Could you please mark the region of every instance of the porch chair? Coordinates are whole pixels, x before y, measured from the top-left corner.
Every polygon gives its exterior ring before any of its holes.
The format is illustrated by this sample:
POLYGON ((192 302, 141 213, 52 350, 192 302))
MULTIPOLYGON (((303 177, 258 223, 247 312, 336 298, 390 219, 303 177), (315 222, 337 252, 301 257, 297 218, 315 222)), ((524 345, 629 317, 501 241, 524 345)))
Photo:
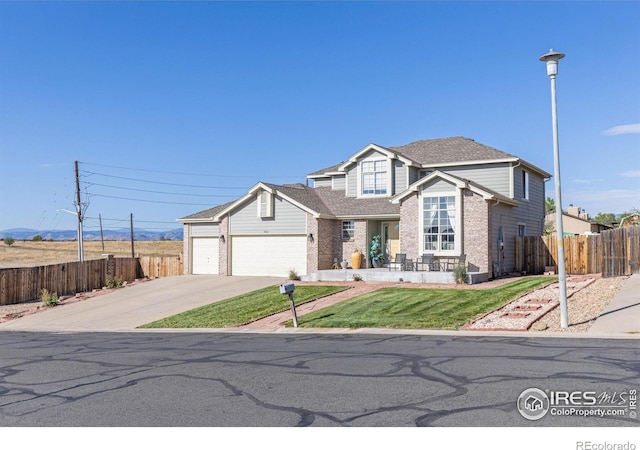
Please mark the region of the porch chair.
POLYGON ((396 253, 395 257, 393 262, 390 261, 388 265, 389 269, 390 272, 393 266, 395 270, 405 270, 406 260, 406 254, 396 253))
POLYGON ((461 254, 457 260, 458 261, 451 262, 447 262, 447 271, 452 271, 457 267, 462 266, 466 266, 466 254, 461 254))
POLYGON ((429 271, 441 271, 440 261, 436 260, 434 254, 422 254, 421 259, 416 262, 416 270, 423 271, 426 269, 429 271))

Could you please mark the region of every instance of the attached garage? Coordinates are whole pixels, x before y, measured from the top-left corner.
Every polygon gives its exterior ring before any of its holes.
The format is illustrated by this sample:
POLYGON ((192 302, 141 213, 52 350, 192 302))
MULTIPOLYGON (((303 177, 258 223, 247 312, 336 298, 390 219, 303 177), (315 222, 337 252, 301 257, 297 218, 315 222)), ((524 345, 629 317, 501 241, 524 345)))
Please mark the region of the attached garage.
POLYGON ((292 269, 300 275, 307 275, 307 236, 232 236, 231 251, 231 274, 238 276, 270 276, 287 277, 292 269))
POLYGON ((192 274, 219 274, 219 241, 218 237, 194 237, 192 240, 192 274))

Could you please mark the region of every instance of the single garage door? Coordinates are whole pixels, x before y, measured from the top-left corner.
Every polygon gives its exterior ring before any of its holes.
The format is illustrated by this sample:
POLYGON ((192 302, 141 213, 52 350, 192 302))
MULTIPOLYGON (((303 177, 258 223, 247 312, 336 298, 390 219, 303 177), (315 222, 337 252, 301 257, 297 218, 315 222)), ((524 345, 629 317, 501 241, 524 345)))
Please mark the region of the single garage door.
POLYGON ((192 274, 219 274, 219 267, 218 238, 208 237, 194 237, 192 240, 192 274))
POLYGON ((237 236, 232 238, 232 275, 257 276, 277 276, 288 277, 290 269, 294 269, 299 275, 307 274, 307 236, 237 236))

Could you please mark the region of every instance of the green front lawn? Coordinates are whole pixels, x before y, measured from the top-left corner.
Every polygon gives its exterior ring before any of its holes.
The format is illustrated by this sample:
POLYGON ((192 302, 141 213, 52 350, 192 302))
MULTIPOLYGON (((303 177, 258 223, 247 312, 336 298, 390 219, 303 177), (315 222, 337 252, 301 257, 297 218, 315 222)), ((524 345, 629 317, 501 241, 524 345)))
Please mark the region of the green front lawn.
MULTIPOLYGON (((285 310, 291 306, 287 295, 280 294, 278 286, 272 286, 198 308, 176 315, 141 326, 140 328, 220 328, 228 326, 240 325, 285 310)), ((304 303, 347 289, 347 286, 295 286, 294 298, 296 305, 304 303)))
POLYGON ((488 289, 426 289, 404 288, 384 288, 299 317, 299 326, 304 327, 374 328, 437 329, 455 330, 477 317, 509 302, 524 294, 555 281, 555 277, 536 277, 523 279, 497 287, 488 289))

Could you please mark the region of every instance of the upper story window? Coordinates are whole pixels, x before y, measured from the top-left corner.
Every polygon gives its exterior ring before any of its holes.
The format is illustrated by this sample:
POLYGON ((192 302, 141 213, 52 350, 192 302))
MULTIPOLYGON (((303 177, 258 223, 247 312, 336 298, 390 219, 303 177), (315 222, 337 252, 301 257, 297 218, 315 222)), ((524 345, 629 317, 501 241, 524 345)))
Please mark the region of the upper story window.
POLYGON ((522 198, 528 200, 529 198, 529 174, 527 171, 523 170, 522 171, 521 185, 522 189, 522 198))
POLYGON ((382 195, 387 194, 388 175, 387 171, 388 165, 386 160, 378 160, 374 161, 363 161, 360 166, 362 181, 362 195, 382 195))

